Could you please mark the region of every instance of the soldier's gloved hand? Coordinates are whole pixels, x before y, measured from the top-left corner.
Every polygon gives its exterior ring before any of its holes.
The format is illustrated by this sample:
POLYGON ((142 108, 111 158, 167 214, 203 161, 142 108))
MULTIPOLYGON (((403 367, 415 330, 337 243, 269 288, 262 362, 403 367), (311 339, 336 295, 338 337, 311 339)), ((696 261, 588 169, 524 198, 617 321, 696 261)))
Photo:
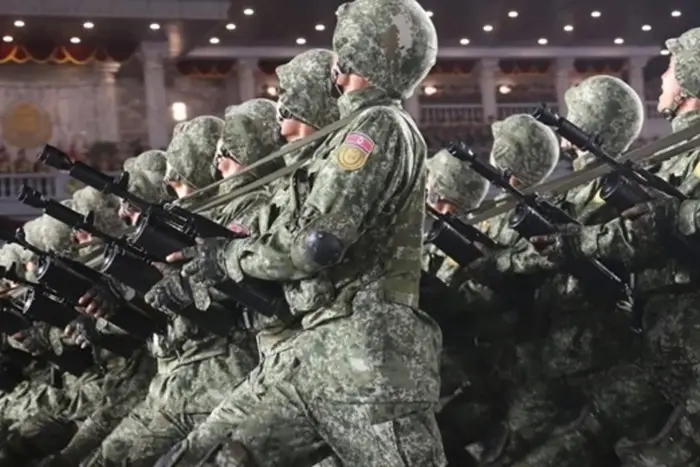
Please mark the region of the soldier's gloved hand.
POLYGON ((90 316, 96 318, 107 318, 111 316, 116 312, 118 305, 118 297, 106 287, 100 286, 96 286, 91 289, 80 298, 78 304, 83 308, 85 313, 90 316))
POLYGON ((573 224, 568 224, 559 227, 559 232, 552 234, 542 235, 533 237, 529 240, 535 247, 539 253, 555 264, 562 264, 575 258, 584 256, 581 247, 581 226, 573 224))
POLYGON ((681 201, 674 197, 664 197, 637 205, 624 211, 621 215, 625 218, 633 221, 637 226, 645 226, 652 231, 659 235, 664 235, 672 232, 676 229, 681 201))
POLYGON ((88 316, 82 316, 72 322, 64 329, 63 336, 73 341, 75 345, 83 349, 87 348, 96 343, 99 336, 99 334, 96 328, 96 320, 88 316))
POLYGON ((41 330, 35 327, 30 328, 11 335, 9 341, 8 341, 11 346, 35 356, 40 355, 48 351, 51 347, 49 342, 43 334, 41 330))
POLYGON ((199 310, 207 310, 211 304, 212 300, 208 289, 225 281, 228 277, 225 266, 225 248, 232 240, 228 238, 211 238, 207 239, 198 239, 198 244, 172 254, 166 259, 170 262, 186 261, 181 270, 181 274, 189 283, 195 305, 199 310))
POLYGON ((147 304, 156 309, 170 315, 173 313, 181 310, 193 302, 192 292, 186 280, 182 277, 177 269, 172 269, 157 283, 151 289, 144 297, 147 304))

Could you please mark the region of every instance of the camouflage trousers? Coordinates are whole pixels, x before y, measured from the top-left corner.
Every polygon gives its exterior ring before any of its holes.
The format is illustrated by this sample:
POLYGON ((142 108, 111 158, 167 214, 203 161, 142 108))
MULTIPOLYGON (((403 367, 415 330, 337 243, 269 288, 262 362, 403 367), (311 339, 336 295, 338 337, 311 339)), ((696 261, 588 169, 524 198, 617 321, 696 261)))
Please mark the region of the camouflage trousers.
POLYGON ((3 396, 0 400, 0 412, 3 422, 7 424, 11 424, 22 419, 35 415, 43 410, 56 411, 60 410, 68 405, 69 399, 65 391, 44 382, 42 377, 42 380, 37 380, 23 381, 11 392, 3 396))
POLYGON ((430 467, 446 465, 441 440, 434 412, 438 397, 440 333, 435 322, 410 307, 385 301, 383 285, 371 284, 354 294, 348 307, 337 306, 346 313, 342 318, 317 320, 315 325, 279 343, 201 426, 170 451, 157 465, 197 466, 197 461, 214 456, 216 464, 232 467, 244 465, 311 467, 332 453, 345 465, 389 467, 411 465, 430 467), (219 453, 206 454, 220 443, 219 453))
POLYGON ((105 466, 153 466, 154 462, 176 443, 184 438, 212 412, 244 377, 254 364, 252 356, 242 359, 236 349, 229 349, 228 352, 177 366, 166 372, 158 373, 151 382, 146 396, 116 427, 103 441, 95 455, 84 465, 88 467, 105 466))
POLYGON ((40 459, 60 451, 66 461, 75 466, 91 453, 134 405, 144 397, 149 383, 155 373, 155 362, 144 348, 127 359, 116 358, 108 362, 100 372, 93 372, 77 378, 67 377, 66 393, 71 399, 61 410, 43 410, 14 424, 10 429, 6 444, 7 451, 11 452, 15 459, 40 459))
POLYGON ((101 399, 104 374, 101 370, 96 369, 80 376, 64 375, 64 388, 59 391, 49 385, 36 386, 16 401, 16 406, 9 412, 15 412, 23 407, 29 409, 23 414, 17 414, 18 418, 10 427, 0 457, 0 466, 15 466, 27 463, 29 459, 39 459, 63 448, 70 440, 77 430, 77 423, 86 419, 99 403, 101 399))
POLYGON ((567 384, 572 388, 579 388, 583 393, 585 404, 581 409, 578 417, 567 424, 557 426, 550 436, 531 450, 521 459, 511 465, 519 467, 616 467, 620 465, 615 450, 617 441, 624 436, 634 439, 648 439, 660 430, 672 409, 650 382, 651 375, 639 365, 629 364, 583 376, 566 378, 567 384))

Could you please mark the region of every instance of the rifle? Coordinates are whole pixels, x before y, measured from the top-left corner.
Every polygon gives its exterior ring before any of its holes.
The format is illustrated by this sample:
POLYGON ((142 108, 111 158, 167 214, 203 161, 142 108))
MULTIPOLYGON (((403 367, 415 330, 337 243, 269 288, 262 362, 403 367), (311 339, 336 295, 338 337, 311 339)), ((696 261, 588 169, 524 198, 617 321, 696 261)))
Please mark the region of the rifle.
MULTIPOLYGON (((59 297, 72 306, 78 306, 79 299, 95 287, 104 287, 109 288, 108 278, 100 272, 94 270, 82 263, 53 252, 46 252, 32 245, 26 241, 23 230, 19 227, 14 235, 0 228, 0 239, 10 243, 15 243, 30 251, 38 257, 34 273, 40 284, 54 296, 59 297)), ((147 340, 153 333, 164 329, 167 324, 167 318, 163 315, 154 311, 152 313, 153 319, 141 312, 138 308, 140 304, 123 301, 124 306, 108 320, 129 334, 141 340, 147 340)))
MULTIPOLYGON (((149 255, 163 262, 167 256, 174 252, 197 245, 197 238, 213 238, 218 237, 234 239, 246 238, 243 234, 235 232, 203 216, 174 205, 163 206, 150 203, 128 191, 128 173, 123 173, 118 180, 81 162, 74 162, 64 153, 51 145, 46 145, 39 157, 40 161, 56 169, 68 172, 70 176, 101 192, 119 197, 141 211, 131 242, 149 255)), ((239 283, 229 282, 216 287, 245 307, 267 316, 274 315, 289 320, 290 312, 279 284, 248 277, 239 283)), ((126 260, 127 252, 120 251, 113 245, 106 251, 105 266, 110 265, 117 271, 132 271, 133 266, 140 263, 142 268, 146 262, 138 258, 133 258, 131 265, 111 265, 115 261, 126 260)), ((128 277, 121 273, 120 278, 128 277)), ((221 322, 217 327, 220 333, 221 322)), ((144 283, 156 284, 152 281, 144 283)))
POLYGON ((435 219, 430 229, 425 236, 424 243, 431 243, 461 265, 465 266, 483 255, 482 251, 475 245, 477 243, 494 249, 496 245, 493 240, 473 226, 466 224, 452 213, 443 214, 428 204, 427 208, 428 214, 435 219))
MULTIPOLYGON (((533 117, 543 124, 554 128, 559 135, 570 142, 579 149, 587 151, 603 163, 611 167, 614 171, 602 179, 600 194, 601 199, 618 211, 622 212, 636 205, 650 201, 655 197, 654 193, 672 197, 682 201, 689 198, 675 187, 655 174, 629 160, 622 162, 617 160, 602 148, 602 141, 599 135, 589 134, 569 120, 550 111, 544 103, 533 112, 533 117)), ((671 249, 679 258, 695 267, 700 259, 700 247, 694 235, 689 238, 673 234, 671 238, 671 249)))
MULTIPOLYGON (((527 239, 541 235, 552 234, 558 232, 560 224, 570 224, 581 225, 578 221, 559 208, 545 200, 535 193, 526 194, 510 184, 510 174, 481 161, 477 157, 464 143, 459 142, 450 144, 447 150, 455 157, 469 164, 474 170, 493 184, 504 190, 519 201, 509 219, 509 226, 521 236, 527 239)), ((583 259, 571 261, 566 267, 568 274, 579 279, 584 286, 596 288, 596 292, 593 296, 601 296, 601 289, 606 299, 612 296, 617 298, 624 297, 629 297, 629 286, 598 260, 583 259)))
POLYGON ((196 238, 208 238, 221 237, 234 239, 241 238, 241 235, 199 214, 193 213, 181 207, 173 205, 164 206, 150 203, 128 191, 129 173, 124 171, 119 178, 112 177, 84 163, 70 160, 69 156, 57 148, 46 144, 38 158, 43 163, 58 170, 65 171, 73 178, 103 193, 113 195, 125 201, 141 211, 132 240, 135 245, 155 256, 162 262, 170 254, 186 247, 196 245, 196 238))
MULTIPOLYGON (((82 316, 72 304, 68 303, 60 297, 53 295, 53 292, 40 284, 26 280, 18 276, 13 267, 7 268, 0 266, 0 277, 27 287, 23 295, 18 301, 18 308, 27 319, 33 322, 43 322, 53 327, 63 329, 82 316)), ((136 349, 142 345, 141 341, 127 336, 115 335, 100 335, 98 339, 91 343, 123 357, 129 357, 136 349)))
MULTIPOLYGON (((149 315, 163 317, 162 328, 166 325, 165 316, 146 305, 142 298, 156 283, 163 279, 163 274, 150 262, 155 259, 142 250, 121 239, 117 239, 97 229, 94 225, 92 212, 84 216, 53 200, 45 198, 37 191, 25 186, 20 193, 20 200, 36 208, 42 209, 46 214, 75 229, 85 230, 106 242, 102 265, 99 269, 101 274, 108 275, 132 288, 139 293, 139 307, 152 311, 149 315)), ((218 335, 228 335, 230 328, 236 324, 238 318, 230 311, 231 306, 225 305, 228 309, 224 312, 221 305, 217 305, 221 312, 202 313, 191 307, 173 311, 199 324, 204 328, 218 335)), ((247 289, 231 282, 221 288, 223 292, 234 296, 240 302, 254 309, 259 308, 265 313, 276 312, 275 302, 264 295, 266 289, 247 289)), ((276 302, 286 308, 286 303, 280 292, 279 296, 282 300, 276 302)), ((273 283, 264 283, 265 288, 273 283)), ((251 278, 250 282, 257 281, 251 278)), ((100 279, 103 283, 106 279, 100 279)))
MULTIPOLYGON (((42 353, 40 356, 60 369, 62 372, 66 372, 76 376, 80 376, 91 367, 94 363, 91 352, 81 349, 71 349, 59 355, 50 351, 42 353)), ((23 331, 33 328, 33 324, 23 316, 22 311, 12 302, 8 299, 0 299, 0 332, 10 336, 23 331)))

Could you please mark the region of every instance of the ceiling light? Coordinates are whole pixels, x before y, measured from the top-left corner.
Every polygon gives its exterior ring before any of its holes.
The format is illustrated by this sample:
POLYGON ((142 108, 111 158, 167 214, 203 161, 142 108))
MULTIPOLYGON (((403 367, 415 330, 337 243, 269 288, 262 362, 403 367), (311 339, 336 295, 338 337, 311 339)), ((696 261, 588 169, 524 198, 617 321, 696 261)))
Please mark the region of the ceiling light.
POLYGON ((8 43, 9 43, 13 42, 14 38, 11 36, 8 35, 3 37, 3 42, 8 43))
POLYGON ((307 44, 306 43, 306 39, 302 37, 296 39, 296 44, 301 45, 307 44))
POLYGON ((600 18, 601 16, 601 12, 596 10, 591 12, 591 17, 596 18, 600 18))
POLYGON ((90 22, 87 22, 83 23, 83 28, 86 29, 93 29, 95 27, 94 23, 90 22))
POLYGON ((325 30, 325 26, 322 24, 319 24, 315 25, 315 30, 318 31, 323 31, 325 30))
POLYGON ((613 40, 616 45, 620 45, 624 44, 624 39, 622 38, 617 38, 613 40))
POLYGON ((641 27, 642 31, 651 31, 652 27, 649 25, 646 24, 641 27))
POLYGON ((251 16, 254 15, 254 10, 251 8, 247 8, 243 10, 243 14, 247 16, 251 16))
POLYGON ((681 12, 679 10, 675 10, 671 12, 671 16, 674 17, 679 17, 681 16, 681 12))
POLYGON ((157 23, 151 23, 149 27, 150 27, 151 30, 156 31, 160 29, 160 25, 157 23))
POLYGON ((541 38, 539 39, 538 40, 538 44, 541 45, 547 45, 548 41, 546 38, 541 38))
POLYGON ((14 26, 20 28, 24 27, 25 26, 25 22, 21 20, 18 20, 14 21, 14 26))
POLYGON ((180 122, 187 120, 187 107, 185 103, 181 102, 176 102, 172 104, 171 109, 173 120, 180 122))
POLYGON ((505 94, 503 95, 509 94, 512 90, 512 88, 510 86, 506 85, 502 85, 500 86, 499 86, 498 90, 500 94, 505 94))
POLYGON ((427 86, 423 89, 425 94, 429 96, 433 95, 437 93, 437 88, 434 86, 427 86))
POLYGON ((460 40, 460 44, 465 46, 470 44, 470 40, 467 38, 463 38, 461 39, 460 40))
POLYGON ((566 24, 563 28, 564 31, 568 32, 572 32, 574 29, 573 25, 566 24))
POLYGON ((236 29, 236 25, 233 23, 229 23, 226 25, 226 29, 230 31, 232 31, 236 29))
POLYGON ((516 11, 511 11, 507 13, 510 18, 517 18, 518 16, 518 12, 516 11))
POLYGON ((74 44, 80 44, 81 41, 80 38, 76 37, 71 37, 70 40, 71 43, 74 44))
POLYGON ((427 16, 430 18, 432 18, 434 14, 432 11, 426 11, 427 16))
POLYGON ((267 87, 266 91, 269 96, 277 96, 278 92, 277 93, 277 88, 273 86, 268 86, 270 87, 267 87))
POLYGON ((210 44, 211 44, 215 45, 220 43, 220 39, 216 37, 213 37, 209 39, 210 44))
POLYGON ((664 56, 668 56, 670 54, 669 50, 664 50, 666 49, 662 50, 661 50, 660 54, 664 56))
POLYGON ((493 26, 488 24, 483 26, 483 30, 486 32, 490 32, 493 31, 493 26))

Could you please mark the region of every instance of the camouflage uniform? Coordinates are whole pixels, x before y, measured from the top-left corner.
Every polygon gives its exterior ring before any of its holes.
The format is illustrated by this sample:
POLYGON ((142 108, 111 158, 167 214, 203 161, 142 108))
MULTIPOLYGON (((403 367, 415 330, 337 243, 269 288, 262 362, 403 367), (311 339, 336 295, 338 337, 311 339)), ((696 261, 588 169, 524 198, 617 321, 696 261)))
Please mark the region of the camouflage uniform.
MULTIPOLYGON (((186 319, 171 313, 166 336, 155 335, 152 348, 158 362, 158 373, 152 380, 146 396, 121 422, 103 442, 98 453, 85 465, 94 466, 126 465, 133 466, 150 466, 171 446, 184 437, 210 413, 223 398, 255 365, 254 355, 247 340, 238 335, 227 338, 208 334, 186 319)), ((203 188, 214 181, 212 159, 222 127, 222 120, 212 117, 198 117, 177 127, 172 141, 166 152, 167 165, 166 176, 172 179, 178 178, 187 182, 194 188, 203 188)))
MULTIPOLYGON (((549 277, 537 291, 536 314, 546 320, 548 337, 542 350, 541 361, 543 378, 575 395, 583 406, 580 412, 568 415, 573 422, 560 426, 551 437, 519 461, 515 465, 568 466, 615 465, 614 444, 624 434, 637 438, 648 437, 660 428, 669 411, 660 395, 650 383, 650 375, 641 365, 641 337, 634 330, 634 317, 632 303, 617 296, 606 296, 600 284, 583 283, 563 271, 549 277)), ((567 91, 565 97, 570 121, 588 133, 601 135, 603 149, 614 156, 623 153, 638 136, 643 126, 644 114, 643 104, 634 90, 618 78, 607 76, 593 76, 567 91)), ((615 215, 614 211, 604 204, 599 194, 601 180, 571 190, 555 203, 585 225, 605 222, 615 215)), ((582 153, 574 162, 574 170, 580 170, 595 159, 591 154, 582 153)), ((624 269, 614 264, 606 264, 627 281, 624 269)))
POLYGON ((438 372, 439 328, 417 309, 423 211, 425 143, 411 120, 399 106, 400 100, 410 96, 435 62, 437 43, 435 30, 425 11, 415 1, 386 1, 360 0, 340 6, 333 44, 342 68, 364 75, 373 85, 344 94, 338 101, 341 117, 357 112, 353 121, 328 139, 297 174, 287 193, 287 201, 269 231, 257 239, 234 241, 228 245, 220 263, 211 255, 201 277, 190 271, 190 278, 213 284, 229 276, 237 282, 248 276, 282 282, 291 310, 302 329, 289 325, 295 335, 278 343, 238 389, 227 404, 216 409, 209 421, 234 432, 217 456, 217 465, 313 465, 331 449, 345 465, 445 465, 433 411, 438 398, 439 382, 438 372), (330 251, 346 258, 313 256, 317 234, 339 247, 330 251))
MULTIPOLYGON (((587 227, 579 233, 572 234, 570 243, 577 254, 620 262, 630 270, 637 272, 637 283, 635 289, 642 315, 645 363, 653 373, 653 380, 670 403, 678 407, 657 435, 641 442, 626 440, 619 442, 617 451, 626 466, 694 466, 700 463, 699 449, 697 438, 698 365, 697 355, 700 338, 697 334, 697 324, 700 320, 700 296, 697 292, 696 273, 673 248, 665 248, 673 238, 668 236, 675 228, 678 233, 687 232, 686 227, 694 222, 694 213, 685 209, 680 210, 677 200, 665 198, 637 207, 646 214, 634 220, 619 218, 599 226, 587 227)), ((675 74, 683 93, 667 113, 672 117, 673 130, 678 131, 698 121, 700 114, 697 110, 676 114, 677 104, 683 99, 700 97, 700 84, 696 72, 700 64, 700 27, 667 41, 667 46, 675 60, 675 74)), ((656 174, 691 198, 697 199, 700 194, 699 172, 700 151, 695 150, 664 161, 656 174)))

